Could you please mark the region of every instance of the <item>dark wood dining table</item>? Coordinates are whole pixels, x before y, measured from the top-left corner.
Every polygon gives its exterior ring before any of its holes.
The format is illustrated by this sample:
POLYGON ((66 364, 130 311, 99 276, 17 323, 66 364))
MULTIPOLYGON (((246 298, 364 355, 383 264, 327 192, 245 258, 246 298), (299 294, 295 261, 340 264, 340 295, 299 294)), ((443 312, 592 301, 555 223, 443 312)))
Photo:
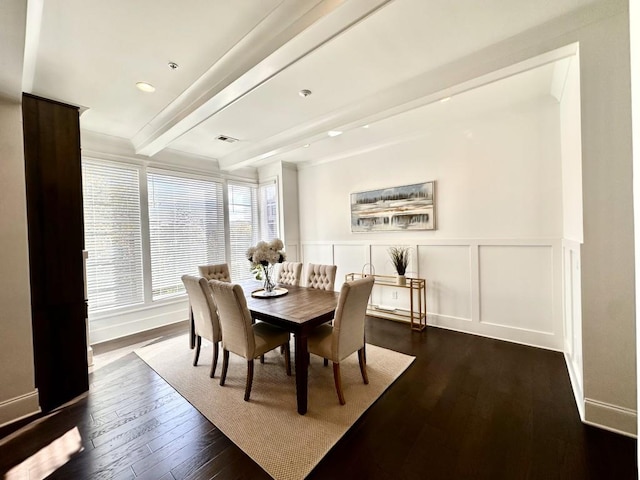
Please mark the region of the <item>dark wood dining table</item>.
POLYGON ((339 294, 338 292, 286 285, 280 286, 287 289, 289 293, 278 297, 256 298, 251 296, 251 292, 261 287, 255 282, 243 282, 242 284, 247 300, 248 307, 252 314, 253 318, 273 324, 289 331, 294 335, 297 412, 303 415, 307 412, 308 397, 307 392, 308 371, 307 366, 308 356, 307 341, 309 332, 319 325, 333 319, 339 294))
POLYGON ((303 415, 307 412, 308 394, 307 386, 308 378, 307 364, 308 354, 307 342, 309 333, 316 327, 333 319, 339 296, 339 292, 287 285, 278 285, 278 287, 288 289, 287 294, 276 297, 258 298, 251 296, 252 292, 261 289, 261 283, 252 280, 238 282, 243 288, 249 309, 254 319, 261 320, 285 329, 294 335, 297 408, 298 413, 303 415))

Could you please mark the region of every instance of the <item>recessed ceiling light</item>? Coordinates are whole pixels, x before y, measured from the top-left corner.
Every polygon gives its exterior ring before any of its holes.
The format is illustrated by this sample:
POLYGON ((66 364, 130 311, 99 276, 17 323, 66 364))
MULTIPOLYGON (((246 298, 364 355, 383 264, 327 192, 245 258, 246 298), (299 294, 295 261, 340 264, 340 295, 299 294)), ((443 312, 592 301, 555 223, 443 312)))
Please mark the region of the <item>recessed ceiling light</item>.
POLYGON ((332 130, 327 132, 330 137, 333 137, 341 135, 343 133, 342 131, 332 130))
POLYGON ((144 92, 150 93, 155 91, 155 87, 152 85, 146 82, 136 82, 136 87, 140 90, 144 92))
POLYGON ((304 143, 303 148, 309 148, 310 146, 310 144, 305 144, 304 143))
POLYGON ((370 126, 368 123, 367 125, 363 125, 362 128, 368 129, 370 126))
POLYGON ((451 97, 447 97, 440 99, 440 103, 444 103, 449 101, 450 99, 451 101, 451 97))
POLYGON ((305 98, 311 95, 312 93, 311 91, 307 89, 304 89, 299 91, 299 95, 304 98, 305 98))

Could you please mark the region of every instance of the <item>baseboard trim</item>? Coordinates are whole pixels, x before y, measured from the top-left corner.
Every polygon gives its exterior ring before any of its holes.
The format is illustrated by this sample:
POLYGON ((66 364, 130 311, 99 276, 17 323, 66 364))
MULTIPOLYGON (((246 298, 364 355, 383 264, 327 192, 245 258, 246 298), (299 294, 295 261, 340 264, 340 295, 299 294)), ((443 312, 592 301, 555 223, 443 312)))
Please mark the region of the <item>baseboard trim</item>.
POLYGON ((39 397, 38 390, 34 389, 33 391, 25 394, 5 401, 0 403, 0 428, 23 419, 40 413, 41 409, 39 405, 39 397))
POLYGON ((630 409, 587 398, 585 398, 585 414, 584 423, 630 437, 637 438, 637 411, 630 409))
POLYGON ((428 327, 434 327, 466 334, 502 341, 525 346, 562 353, 561 349, 555 347, 537 344, 533 342, 530 342, 513 339, 483 331, 473 331, 449 325, 434 323, 428 319, 427 324, 428 327))

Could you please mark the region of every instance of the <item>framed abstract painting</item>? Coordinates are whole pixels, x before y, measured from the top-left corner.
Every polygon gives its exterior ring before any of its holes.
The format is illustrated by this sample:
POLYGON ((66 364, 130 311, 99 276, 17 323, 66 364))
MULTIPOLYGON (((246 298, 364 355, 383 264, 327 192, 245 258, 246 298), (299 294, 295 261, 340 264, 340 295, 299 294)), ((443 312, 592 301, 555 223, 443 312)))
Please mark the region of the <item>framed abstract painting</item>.
POLYGON ((351 208, 351 232, 357 232, 432 230, 436 229, 435 214, 435 181, 354 193, 350 194, 351 208))

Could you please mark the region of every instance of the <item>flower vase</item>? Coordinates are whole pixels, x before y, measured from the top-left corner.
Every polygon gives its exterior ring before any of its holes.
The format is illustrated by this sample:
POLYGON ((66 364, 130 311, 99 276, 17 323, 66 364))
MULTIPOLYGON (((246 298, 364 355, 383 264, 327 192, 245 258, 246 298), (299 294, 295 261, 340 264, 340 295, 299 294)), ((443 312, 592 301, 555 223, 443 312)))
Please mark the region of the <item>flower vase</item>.
POLYGON ((406 279, 405 275, 397 275, 397 285, 400 286, 405 286, 406 284, 406 279))
POLYGON ((269 264, 268 266, 262 266, 263 274, 263 288, 266 295, 273 295, 274 293, 275 283, 273 279, 273 265, 269 264))

